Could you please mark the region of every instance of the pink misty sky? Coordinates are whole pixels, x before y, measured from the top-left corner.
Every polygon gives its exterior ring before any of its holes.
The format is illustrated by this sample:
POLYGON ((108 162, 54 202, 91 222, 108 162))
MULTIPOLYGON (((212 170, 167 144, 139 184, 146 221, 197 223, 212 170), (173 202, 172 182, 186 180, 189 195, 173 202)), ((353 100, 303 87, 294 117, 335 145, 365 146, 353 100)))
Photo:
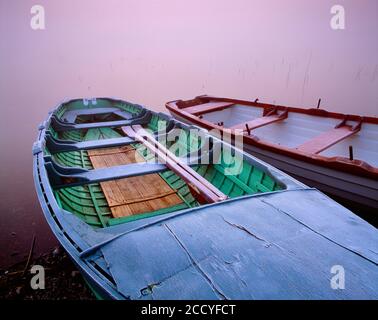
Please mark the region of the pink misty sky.
POLYGON ((29 103, 43 112, 63 98, 77 96, 115 95, 161 109, 167 100, 179 98, 189 98, 202 93, 251 99, 258 97, 263 101, 306 107, 315 106, 318 98, 322 98, 324 107, 342 112, 378 114, 378 0, 338 1, 346 10, 346 31, 333 31, 330 26, 331 15, 330 10, 336 1, 285 0, 228 0, 186 1, 182 0, 84 1, 0 1, 0 20, 1 31, 0 90, 2 100, 16 102, 15 97, 28 99, 29 103), (30 8, 37 3, 44 6, 46 14, 46 31, 33 31, 30 27, 30 8))

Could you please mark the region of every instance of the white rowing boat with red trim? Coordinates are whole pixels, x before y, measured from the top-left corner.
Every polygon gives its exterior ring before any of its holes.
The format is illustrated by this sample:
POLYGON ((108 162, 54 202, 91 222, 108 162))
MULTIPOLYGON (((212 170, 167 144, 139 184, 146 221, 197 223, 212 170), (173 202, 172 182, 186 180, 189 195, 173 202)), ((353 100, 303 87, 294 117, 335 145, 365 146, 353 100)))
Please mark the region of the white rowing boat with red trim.
POLYGON ((373 209, 378 209, 378 118, 344 114, 331 112, 317 108, 307 109, 267 104, 256 101, 248 101, 208 96, 200 96, 188 101, 179 100, 168 102, 166 106, 172 115, 179 120, 200 126, 207 129, 232 130, 236 129, 243 130, 245 151, 250 153, 297 178, 307 184, 318 188, 325 192, 373 209))

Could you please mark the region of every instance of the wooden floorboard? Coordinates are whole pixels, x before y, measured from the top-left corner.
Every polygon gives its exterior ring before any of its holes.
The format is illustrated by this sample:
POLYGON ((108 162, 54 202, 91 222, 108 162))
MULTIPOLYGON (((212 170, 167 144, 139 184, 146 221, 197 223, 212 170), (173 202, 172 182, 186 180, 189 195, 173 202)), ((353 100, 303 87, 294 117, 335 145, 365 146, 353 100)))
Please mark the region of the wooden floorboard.
MULTIPOLYGON (((112 181, 102 182, 100 184, 112 213, 114 218, 129 216, 162 209, 180 204, 184 201, 177 195, 177 191, 172 189, 159 174, 149 174, 142 176, 125 178, 112 181)), ((135 149, 130 145, 125 147, 119 147, 91 150, 87 152, 94 168, 96 169, 138 162, 144 159, 138 154, 136 155, 135 149)))

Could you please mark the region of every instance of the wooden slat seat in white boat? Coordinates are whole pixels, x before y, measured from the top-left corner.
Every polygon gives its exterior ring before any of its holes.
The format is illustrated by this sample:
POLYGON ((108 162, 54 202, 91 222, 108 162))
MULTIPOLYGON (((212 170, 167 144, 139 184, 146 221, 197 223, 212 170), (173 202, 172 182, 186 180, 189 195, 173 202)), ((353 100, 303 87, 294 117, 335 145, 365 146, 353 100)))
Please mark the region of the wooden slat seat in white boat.
POLYGON ((199 115, 203 113, 211 112, 223 109, 232 105, 233 105, 233 103, 223 102, 210 102, 208 103, 202 104, 190 107, 185 108, 184 111, 189 113, 193 115, 199 115))
POLYGON ((361 127, 361 122, 354 126, 348 125, 346 123, 346 120, 345 120, 334 128, 315 137, 307 141, 296 148, 298 150, 307 153, 318 154, 323 151, 327 149, 341 141, 355 134, 360 131, 361 127))
POLYGON ((259 118, 257 118, 247 122, 240 123, 229 128, 232 129, 240 129, 248 131, 264 126, 281 121, 287 118, 288 114, 287 110, 279 114, 274 109, 274 111, 267 114, 259 118))

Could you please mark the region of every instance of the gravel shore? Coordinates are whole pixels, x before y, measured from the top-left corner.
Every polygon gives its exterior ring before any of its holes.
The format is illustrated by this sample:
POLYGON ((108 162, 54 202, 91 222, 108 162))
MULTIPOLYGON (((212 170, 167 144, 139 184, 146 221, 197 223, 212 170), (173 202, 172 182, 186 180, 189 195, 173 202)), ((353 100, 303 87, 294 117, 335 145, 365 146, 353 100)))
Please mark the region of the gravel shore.
POLYGON ((59 247, 57 247, 28 262, 22 262, 4 270, 0 270, 0 300, 94 300, 94 296, 88 287, 77 269, 63 249, 59 247), (45 289, 32 289, 31 284, 31 279, 36 275, 31 273, 31 267, 34 265, 39 265, 44 267, 45 273, 45 289))

